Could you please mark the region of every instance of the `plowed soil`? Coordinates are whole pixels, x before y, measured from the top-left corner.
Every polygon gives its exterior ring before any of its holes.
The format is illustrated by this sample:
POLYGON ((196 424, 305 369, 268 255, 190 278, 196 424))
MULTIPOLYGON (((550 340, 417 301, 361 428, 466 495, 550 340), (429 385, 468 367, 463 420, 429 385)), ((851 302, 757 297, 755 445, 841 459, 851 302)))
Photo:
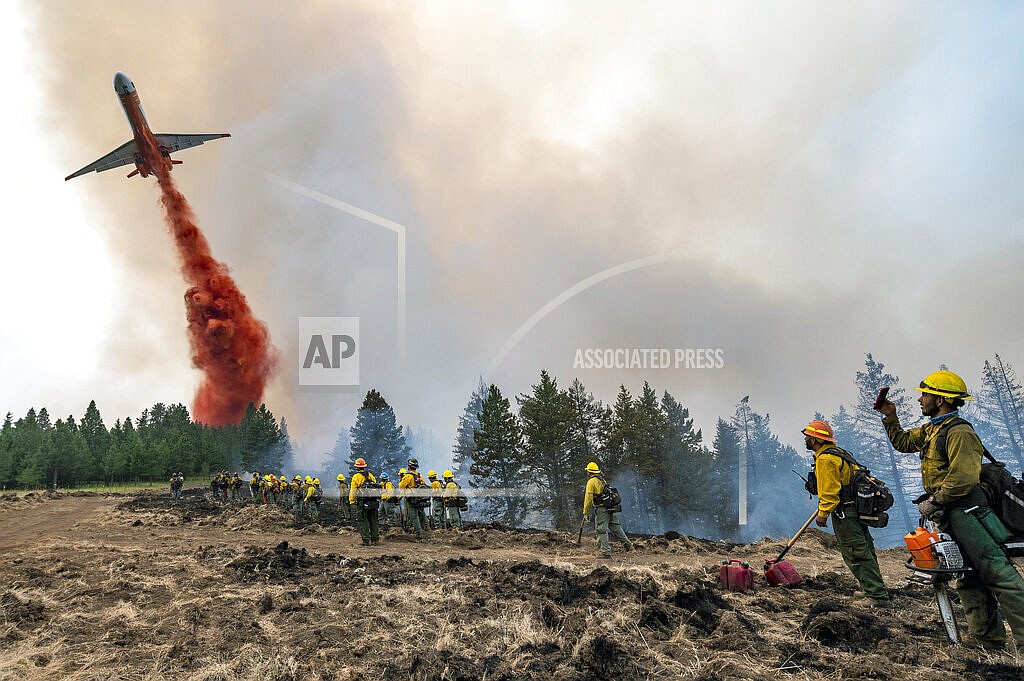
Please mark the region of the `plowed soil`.
POLYGON ((421 543, 393 527, 384 531, 381 546, 363 547, 356 530, 339 519, 337 506, 327 501, 321 519, 302 518, 276 507, 214 502, 207 491, 196 489, 177 502, 151 492, 129 497, 84 494, 0 496, 0 679, 177 679, 184 680, 287 679, 545 679, 894 679, 898 680, 1024 679, 1023 657, 950 646, 942 631, 929 587, 908 581, 902 549, 882 551, 879 560, 896 605, 891 611, 851 606, 855 585, 828 533, 810 530, 787 556, 806 579, 796 588, 769 587, 761 576, 761 565, 785 545, 777 540, 737 545, 678 536, 637 538, 637 550, 600 560, 592 532, 577 547, 569 533, 476 526, 461 532, 438 531, 421 543), (727 592, 716 581, 722 559, 747 559, 757 574, 753 593, 727 592))

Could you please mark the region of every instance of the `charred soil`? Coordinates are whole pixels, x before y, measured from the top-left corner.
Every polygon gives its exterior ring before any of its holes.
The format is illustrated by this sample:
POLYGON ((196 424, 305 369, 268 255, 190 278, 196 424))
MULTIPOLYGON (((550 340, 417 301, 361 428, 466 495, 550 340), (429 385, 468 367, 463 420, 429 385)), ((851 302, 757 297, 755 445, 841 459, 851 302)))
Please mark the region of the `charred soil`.
POLYGON ((776 539, 741 546, 679 536, 636 539, 637 550, 600 561, 592 533, 577 547, 569 533, 475 525, 462 532, 436 531, 422 543, 394 528, 385 529, 381 546, 363 547, 353 527, 342 520, 337 504, 326 500, 320 517, 301 517, 276 506, 215 502, 205 490, 190 490, 179 503, 151 492, 129 497, 50 495, 0 497, 0 544, 10 549, 0 560, 0 679, 383 679, 779 679, 1021 679, 1021 657, 955 648, 946 642, 927 587, 906 581, 902 550, 881 551, 880 560, 896 606, 891 611, 852 607, 854 584, 828 534, 811 530, 787 556, 806 579, 796 588, 769 587, 758 575, 754 592, 724 592, 715 579, 722 558, 743 558, 756 567, 783 547, 776 539))

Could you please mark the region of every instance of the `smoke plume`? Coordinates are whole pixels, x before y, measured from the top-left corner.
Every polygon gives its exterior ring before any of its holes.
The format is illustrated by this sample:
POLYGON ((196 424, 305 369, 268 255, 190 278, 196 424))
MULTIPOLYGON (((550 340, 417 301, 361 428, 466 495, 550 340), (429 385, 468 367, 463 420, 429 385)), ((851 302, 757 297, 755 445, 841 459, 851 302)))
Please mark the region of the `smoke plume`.
POLYGON ((184 278, 191 285, 184 296, 193 366, 203 371, 203 379, 195 395, 192 413, 195 421, 215 425, 239 423, 249 402, 261 403, 265 383, 276 367, 277 351, 271 343, 267 326, 254 316, 245 298, 230 275, 228 267, 213 257, 207 240, 197 225, 194 214, 186 198, 177 188, 170 174, 171 166, 162 156, 155 137, 147 130, 142 151, 158 181, 165 218, 176 244, 184 278))

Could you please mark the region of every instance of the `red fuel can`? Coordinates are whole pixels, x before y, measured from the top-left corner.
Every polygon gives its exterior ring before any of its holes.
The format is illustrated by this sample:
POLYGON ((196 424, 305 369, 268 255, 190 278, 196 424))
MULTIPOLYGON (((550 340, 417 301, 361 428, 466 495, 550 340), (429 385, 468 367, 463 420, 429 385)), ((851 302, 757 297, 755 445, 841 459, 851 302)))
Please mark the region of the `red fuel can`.
POLYGON ((749 563, 735 559, 723 561, 720 570, 720 583, 726 590, 744 592, 749 591, 753 589, 753 573, 749 567, 749 563))
POLYGON ((765 577, 769 584, 773 586, 791 586, 800 584, 802 581, 802 577, 793 565, 787 561, 779 561, 777 562, 770 562, 766 565, 765 572, 765 577))

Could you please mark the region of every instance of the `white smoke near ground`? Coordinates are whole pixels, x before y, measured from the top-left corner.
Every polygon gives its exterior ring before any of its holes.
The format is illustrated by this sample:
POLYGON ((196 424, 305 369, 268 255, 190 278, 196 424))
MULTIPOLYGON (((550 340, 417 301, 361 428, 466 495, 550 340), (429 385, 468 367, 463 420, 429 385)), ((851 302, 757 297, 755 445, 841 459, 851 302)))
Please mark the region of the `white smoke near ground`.
MULTIPOLYGON (((1020 63, 1020 9, 840 4, 485 3, 303 3, 300 9, 272 3, 176 3, 170 22, 164 3, 34 3, 40 82, 51 94, 57 153, 73 169, 117 146, 127 134, 108 82, 117 69, 133 75, 152 125, 161 132, 229 130, 233 138, 189 152, 175 173, 212 242, 283 352, 282 369, 265 397, 273 413, 286 416, 303 463, 313 462, 353 420, 366 388, 378 388, 403 424, 429 429, 444 443, 453 439, 458 417, 483 370, 516 329, 547 302, 582 279, 625 262, 678 250, 692 257, 628 274, 587 290, 536 325, 497 366, 491 379, 509 396, 525 392, 545 368, 565 386, 575 377, 608 403, 621 382, 635 393, 645 380, 679 398, 707 434, 742 394, 758 395, 789 443, 809 415, 849 400, 865 352, 872 352, 896 372, 915 377, 943 362, 975 381, 985 355, 1018 347, 1023 323, 991 300, 1021 288, 1016 262, 1022 252, 1018 175, 1008 161, 1024 144, 1020 102, 1006 94, 1012 69, 991 69, 991 61, 1020 63), (362 392, 302 392, 295 380, 299 316, 360 316, 362 392), (572 358, 579 347, 721 348, 726 365, 714 370, 576 370, 572 358), (271 173, 407 227, 407 344, 404 363, 396 343, 397 263, 395 235, 268 182, 271 173)), ((105 394, 92 394, 107 412, 135 414, 153 401, 188 401, 194 386, 182 325, 180 282, 148 183, 90 175, 71 189, 121 256, 115 266, 126 285, 109 305, 125 310, 100 361, 105 394)))

